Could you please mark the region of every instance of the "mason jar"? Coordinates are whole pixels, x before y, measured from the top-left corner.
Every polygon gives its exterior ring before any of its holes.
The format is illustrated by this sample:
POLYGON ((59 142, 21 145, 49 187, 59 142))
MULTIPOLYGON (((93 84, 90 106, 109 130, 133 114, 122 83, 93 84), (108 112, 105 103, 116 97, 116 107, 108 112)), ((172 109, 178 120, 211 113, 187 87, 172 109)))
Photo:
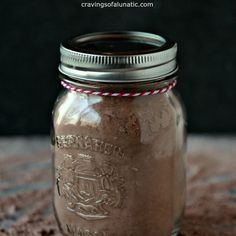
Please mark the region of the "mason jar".
POLYGON ((177 47, 175 43, 155 34, 125 31, 127 32, 107 32, 90 34, 76 37, 67 40, 60 45, 61 61, 59 67, 59 77, 64 90, 59 96, 54 107, 52 139, 54 170, 54 207, 57 221, 63 235, 96 236, 164 236, 177 235, 179 231, 185 203, 185 119, 181 102, 174 89, 177 82, 177 74, 178 68, 176 60, 177 47))

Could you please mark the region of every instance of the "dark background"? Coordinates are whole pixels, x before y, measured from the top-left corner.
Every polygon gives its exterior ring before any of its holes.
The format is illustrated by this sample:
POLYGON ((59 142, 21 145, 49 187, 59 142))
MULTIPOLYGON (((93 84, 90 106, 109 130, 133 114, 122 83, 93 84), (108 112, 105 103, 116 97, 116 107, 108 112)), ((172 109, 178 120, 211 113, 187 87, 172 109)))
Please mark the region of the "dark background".
POLYGON ((50 129, 51 115, 52 106, 60 89, 59 82, 57 78, 57 67, 59 60, 59 45, 62 40, 72 35, 98 31, 115 30, 137 30, 163 34, 178 42, 179 46, 179 63, 181 68, 178 88, 185 102, 188 114, 188 128, 190 132, 201 133, 199 132, 232 133, 236 132, 236 13, 236 0, 230 0, 194 0, 163 0, 155 1, 156 7, 152 9, 95 9, 81 8, 79 0, 1 0, 0 7, 0 24, 1 28, 0 57, 0 134, 5 135, 48 134, 50 129))

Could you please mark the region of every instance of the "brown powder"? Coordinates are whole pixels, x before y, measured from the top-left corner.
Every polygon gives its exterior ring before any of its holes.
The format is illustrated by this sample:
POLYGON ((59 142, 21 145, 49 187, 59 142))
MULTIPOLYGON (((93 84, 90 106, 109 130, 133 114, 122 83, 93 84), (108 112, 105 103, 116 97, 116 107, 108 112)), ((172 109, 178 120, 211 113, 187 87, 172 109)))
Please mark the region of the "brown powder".
POLYGON ((54 162, 55 170, 54 201, 58 222, 65 235, 138 236, 170 236, 175 224, 181 219, 185 200, 185 170, 183 158, 184 150, 184 133, 183 115, 176 97, 171 93, 146 97, 126 98, 100 97, 76 93, 65 93, 58 101, 54 113, 54 125, 55 141, 54 162))

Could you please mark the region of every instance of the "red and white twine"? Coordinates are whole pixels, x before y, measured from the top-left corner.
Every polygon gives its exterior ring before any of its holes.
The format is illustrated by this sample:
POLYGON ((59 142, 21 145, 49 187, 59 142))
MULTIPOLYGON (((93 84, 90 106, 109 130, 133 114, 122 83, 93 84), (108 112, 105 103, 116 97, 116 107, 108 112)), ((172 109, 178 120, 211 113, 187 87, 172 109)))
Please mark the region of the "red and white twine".
POLYGON ((121 92, 116 93, 110 92, 104 92, 96 91, 85 89, 78 88, 71 85, 63 81, 61 81, 62 86, 67 89, 71 91, 88 94, 100 96, 105 96, 124 97, 132 97, 143 96, 154 95, 158 94, 165 93, 172 89, 176 86, 177 82, 177 80, 175 80, 163 88, 162 88, 155 90, 148 91, 142 92, 131 92, 127 93, 121 92))

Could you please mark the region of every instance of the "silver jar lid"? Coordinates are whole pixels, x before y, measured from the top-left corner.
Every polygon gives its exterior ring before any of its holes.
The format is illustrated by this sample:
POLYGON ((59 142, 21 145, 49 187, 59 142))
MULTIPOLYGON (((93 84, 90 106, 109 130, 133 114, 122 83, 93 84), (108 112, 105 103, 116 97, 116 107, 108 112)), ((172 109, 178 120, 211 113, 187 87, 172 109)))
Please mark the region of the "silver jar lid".
POLYGON ((142 32, 122 31, 120 32, 105 32, 89 34, 70 39, 61 44, 60 50, 61 54, 61 62, 59 66, 59 70, 62 74, 67 76, 75 81, 89 81, 111 83, 125 83, 155 80, 160 80, 177 72, 177 68, 176 56, 177 52, 177 44, 169 41, 158 35, 142 32))

